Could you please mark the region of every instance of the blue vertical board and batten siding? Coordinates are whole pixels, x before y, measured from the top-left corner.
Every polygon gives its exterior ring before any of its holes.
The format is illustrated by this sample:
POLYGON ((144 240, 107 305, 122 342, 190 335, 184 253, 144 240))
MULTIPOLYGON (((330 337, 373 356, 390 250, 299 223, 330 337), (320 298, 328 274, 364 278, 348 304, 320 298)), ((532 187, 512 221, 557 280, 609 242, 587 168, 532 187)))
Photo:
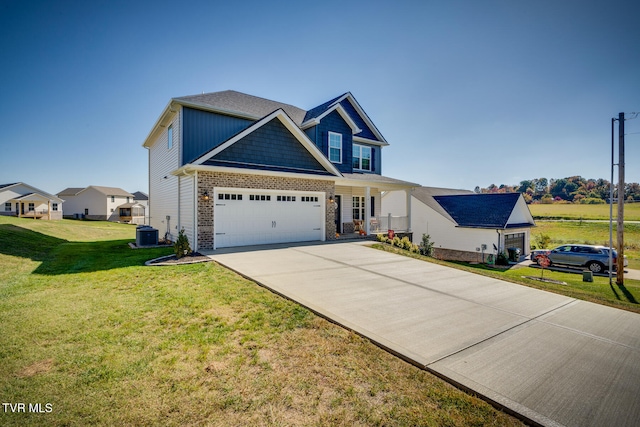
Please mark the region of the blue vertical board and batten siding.
POLYGON ((352 173, 352 151, 353 137, 351 128, 337 111, 333 111, 322 119, 316 127, 317 140, 315 142, 325 156, 329 159, 328 148, 328 131, 342 134, 342 163, 333 163, 341 173, 352 173))
POLYGON ((250 120, 184 107, 183 110, 183 142, 182 165, 189 163, 196 159, 243 130, 249 127, 254 122, 250 120))

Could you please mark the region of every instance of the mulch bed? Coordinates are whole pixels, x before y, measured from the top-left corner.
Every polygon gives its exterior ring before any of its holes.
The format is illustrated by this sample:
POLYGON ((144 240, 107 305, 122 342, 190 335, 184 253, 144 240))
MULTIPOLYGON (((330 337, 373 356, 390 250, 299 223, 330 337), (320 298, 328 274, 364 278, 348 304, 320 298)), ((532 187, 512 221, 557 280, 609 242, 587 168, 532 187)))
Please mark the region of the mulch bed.
POLYGON ((212 259, 197 252, 193 252, 191 255, 185 256, 178 259, 175 255, 171 255, 151 260, 144 264, 149 265, 157 266, 172 265, 191 264, 196 263, 207 262, 212 261, 212 259))
POLYGON ((539 277, 529 276, 520 276, 527 279, 535 280, 543 282, 556 284, 563 285, 567 285, 567 283, 562 281, 558 281, 556 280, 543 278, 539 277))

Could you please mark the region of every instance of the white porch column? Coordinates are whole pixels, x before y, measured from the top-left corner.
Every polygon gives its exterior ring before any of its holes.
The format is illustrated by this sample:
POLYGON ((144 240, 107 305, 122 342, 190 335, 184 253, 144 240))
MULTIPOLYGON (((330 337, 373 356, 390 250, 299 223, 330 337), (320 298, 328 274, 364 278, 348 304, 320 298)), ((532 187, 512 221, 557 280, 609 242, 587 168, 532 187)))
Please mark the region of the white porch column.
POLYGON ((365 224, 365 231, 368 236, 370 233, 370 224, 371 206, 370 187, 368 186, 366 187, 365 188, 365 213, 364 218, 365 224))
POLYGON ((411 230, 411 189, 407 189, 405 190, 406 200, 406 205, 407 225, 407 231, 410 232, 411 230))

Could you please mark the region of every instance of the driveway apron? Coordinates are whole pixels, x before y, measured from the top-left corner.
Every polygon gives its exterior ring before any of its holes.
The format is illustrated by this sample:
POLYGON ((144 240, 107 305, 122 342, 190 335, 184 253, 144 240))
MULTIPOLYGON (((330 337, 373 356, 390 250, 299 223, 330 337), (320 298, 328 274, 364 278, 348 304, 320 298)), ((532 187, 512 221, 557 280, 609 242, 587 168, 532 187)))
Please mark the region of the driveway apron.
POLYGON ((244 248, 240 250, 219 250, 210 255, 214 260, 344 326, 351 329, 404 358, 519 415, 530 422, 548 426, 640 426, 640 315, 583 301, 369 248, 358 243, 335 243, 330 244, 244 248))

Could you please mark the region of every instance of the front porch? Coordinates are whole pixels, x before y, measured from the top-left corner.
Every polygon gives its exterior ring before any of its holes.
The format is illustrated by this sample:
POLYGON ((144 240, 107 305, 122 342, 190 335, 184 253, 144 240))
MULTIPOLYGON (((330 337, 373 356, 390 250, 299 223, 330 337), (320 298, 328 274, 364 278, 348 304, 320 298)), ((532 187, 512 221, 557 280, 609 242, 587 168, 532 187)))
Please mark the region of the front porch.
POLYGON ((336 236, 350 236, 350 238, 360 235, 368 236, 380 233, 387 233, 390 229, 397 233, 411 232, 411 189, 414 184, 374 174, 345 174, 345 179, 336 181, 335 194, 329 201, 335 203, 335 218, 336 236), (381 198, 384 193, 393 190, 401 190, 405 191, 406 209, 407 215, 402 215, 398 212, 382 212, 381 198))
POLYGON ((62 219, 62 211, 61 209, 62 199, 52 200, 38 193, 30 193, 10 200, 7 204, 15 205, 15 210, 11 213, 20 218, 27 218, 49 220, 55 220, 62 219))

